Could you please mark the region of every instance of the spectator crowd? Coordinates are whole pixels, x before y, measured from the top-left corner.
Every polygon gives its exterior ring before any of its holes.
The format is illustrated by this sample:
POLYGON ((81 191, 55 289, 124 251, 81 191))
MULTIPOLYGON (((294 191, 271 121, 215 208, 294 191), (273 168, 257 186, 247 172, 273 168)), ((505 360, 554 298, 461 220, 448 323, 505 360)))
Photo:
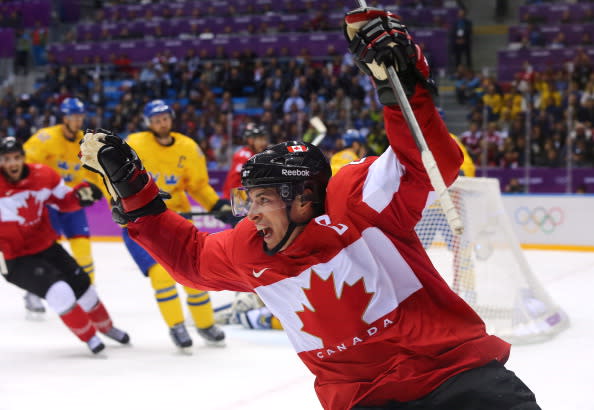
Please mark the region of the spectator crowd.
POLYGON ((521 26, 510 26, 509 46, 522 62, 511 81, 505 81, 477 72, 467 65, 459 65, 455 74, 456 97, 459 104, 467 106, 469 127, 460 137, 479 166, 511 168, 527 166, 556 168, 568 166, 583 168, 594 166, 594 142, 592 138, 594 127, 594 72, 591 59, 593 8, 588 2, 576 6, 575 2, 547 4, 541 1, 529 1, 525 4, 540 4, 537 8, 521 10, 521 26), (573 57, 539 62, 531 58, 533 49, 546 50, 566 49, 573 57), (545 21, 551 18, 562 25, 553 30, 546 30, 547 38, 543 37, 546 29, 551 28, 545 21), (568 41, 563 30, 575 30, 574 40, 568 41), (564 12, 559 16, 552 7, 563 8, 564 12))
POLYGON ((119 60, 110 65, 103 64, 84 67, 57 65, 49 65, 45 77, 31 94, 15 95, 9 88, 0 101, 0 132, 6 135, 14 135, 23 142, 37 129, 60 122, 57 109, 61 101, 69 97, 76 97, 87 103, 87 128, 108 128, 124 137, 143 128, 142 109, 147 102, 154 99, 165 99, 176 112, 174 129, 195 139, 208 155, 209 161, 215 168, 228 166, 229 152, 236 146, 242 144, 240 137, 246 124, 254 120, 271 134, 273 142, 314 137, 315 130, 309 126, 309 117, 320 116, 329 128, 322 145, 329 154, 341 148, 340 137, 348 127, 360 129, 366 134, 374 151, 381 152, 387 144, 382 126, 382 110, 375 98, 372 85, 366 76, 360 74, 349 58, 339 55, 317 60, 303 56, 285 60, 275 59, 261 60, 249 55, 242 58, 204 61, 198 58, 193 50, 189 50, 186 57, 180 60, 164 52, 142 67, 135 67, 129 61, 119 60), (250 110, 235 110, 236 105, 248 102, 257 108, 250 110), (117 84, 117 91, 105 92, 105 84, 117 84))
POLYGON ((570 158, 574 167, 594 167, 592 131, 594 127, 594 75, 591 62, 586 53, 580 52, 573 62, 573 70, 548 68, 538 71, 528 64, 522 72, 517 73, 514 80, 508 83, 497 82, 494 78, 481 75, 463 66, 458 69, 456 80, 456 94, 459 103, 468 106, 469 129, 460 135, 461 139, 477 164, 492 167, 514 168, 529 165, 539 167, 564 167, 570 158))
MULTIPOLYGON (((203 148, 211 168, 227 168, 234 148, 243 144, 241 136, 247 123, 255 122, 272 136, 271 143, 302 138, 312 141, 316 131, 309 124, 310 117, 319 116, 329 129, 321 146, 328 155, 342 149, 342 136, 347 129, 357 128, 366 136, 370 153, 380 153, 387 147, 381 108, 368 77, 359 73, 349 55, 332 51, 324 58, 313 58, 305 53, 291 57, 259 57, 249 52, 229 56, 221 49, 213 59, 200 57, 198 50, 189 49, 183 58, 175 57, 166 49, 143 65, 135 64, 123 54, 106 63, 98 61, 82 66, 64 65, 49 61, 43 78, 32 93, 16 95, 9 87, 0 99, 0 137, 12 134, 23 142, 38 129, 60 122, 58 110, 60 102, 69 97, 77 97, 85 102, 87 110, 87 128, 109 128, 123 137, 144 128, 141 109, 152 99, 164 99, 175 111, 174 129, 191 137, 203 148)), ((535 67, 527 63, 511 82, 499 82, 493 77, 480 74, 470 67, 470 56, 466 56, 466 65, 460 64, 454 75, 457 101, 468 107, 469 129, 459 136, 478 166, 515 168, 528 165, 542 167, 563 167, 570 157, 574 167, 590 167, 594 165, 592 133, 594 121, 594 75, 589 55, 579 51, 574 60, 560 69, 535 67)), ((44 32, 31 31, 33 44, 45 41, 44 32)), ((462 11, 458 21, 467 22, 462 11)), ((462 63, 462 52, 457 62, 462 63)))

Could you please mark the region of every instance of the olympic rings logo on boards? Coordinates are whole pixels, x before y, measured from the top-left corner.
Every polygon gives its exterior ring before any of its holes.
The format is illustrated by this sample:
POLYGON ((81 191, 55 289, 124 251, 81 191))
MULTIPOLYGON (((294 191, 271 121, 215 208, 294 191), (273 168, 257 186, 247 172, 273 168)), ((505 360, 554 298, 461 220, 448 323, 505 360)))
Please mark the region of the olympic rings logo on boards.
POLYGON ((518 207, 515 212, 515 222, 524 228, 524 230, 530 233, 535 233, 539 231, 546 234, 550 234, 554 232, 556 228, 564 222, 564 214, 561 208, 555 207, 548 209, 541 207, 537 207, 533 209, 529 209, 528 207, 518 207))

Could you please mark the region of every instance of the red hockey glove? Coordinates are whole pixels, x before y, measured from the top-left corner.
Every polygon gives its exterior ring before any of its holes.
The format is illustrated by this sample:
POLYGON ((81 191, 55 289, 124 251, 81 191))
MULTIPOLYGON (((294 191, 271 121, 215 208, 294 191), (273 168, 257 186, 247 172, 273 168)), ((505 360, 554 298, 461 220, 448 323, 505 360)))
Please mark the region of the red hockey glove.
POLYGON ((96 185, 88 181, 84 181, 77 185, 73 188, 77 197, 79 201, 80 206, 84 207, 89 206, 101 199, 103 195, 100 189, 96 185))
POLYGON ((380 101, 384 105, 397 104, 397 99, 389 84, 386 67, 393 66, 396 70, 404 90, 408 97, 414 94, 417 82, 430 87, 432 92, 435 92, 435 87, 429 79, 429 69, 428 64, 419 47, 415 45, 405 25, 400 22, 397 16, 389 12, 375 8, 359 8, 346 14, 345 19, 344 33, 349 45, 349 50, 353 54, 356 64, 364 73, 373 77, 380 101))
POLYGON ((121 208, 122 212, 133 215, 135 219, 141 216, 159 213, 165 210, 166 206, 159 194, 159 189, 143 166, 135 151, 123 140, 109 131, 101 130, 94 131, 88 130, 81 142, 81 161, 84 167, 94 172, 100 173, 103 177, 106 186, 115 201, 121 208))

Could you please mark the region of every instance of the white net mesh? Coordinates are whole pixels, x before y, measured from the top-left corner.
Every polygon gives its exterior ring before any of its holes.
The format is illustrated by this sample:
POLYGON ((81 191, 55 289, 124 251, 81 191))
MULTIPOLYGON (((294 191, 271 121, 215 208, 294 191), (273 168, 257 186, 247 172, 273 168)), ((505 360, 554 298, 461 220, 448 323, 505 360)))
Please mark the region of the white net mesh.
POLYGON ((434 265, 455 292, 469 303, 485 321, 488 331, 512 343, 531 343, 547 340, 568 326, 569 322, 564 312, 557 307, 535 277, 527 263, 502 204, 498 180, 488 178, 468 178, 460 177, 449 190, 453 201, 461 216, 464 226, 464 233, 460 236, 453 235, 438 202, 426 209, 416 230, 434 265))

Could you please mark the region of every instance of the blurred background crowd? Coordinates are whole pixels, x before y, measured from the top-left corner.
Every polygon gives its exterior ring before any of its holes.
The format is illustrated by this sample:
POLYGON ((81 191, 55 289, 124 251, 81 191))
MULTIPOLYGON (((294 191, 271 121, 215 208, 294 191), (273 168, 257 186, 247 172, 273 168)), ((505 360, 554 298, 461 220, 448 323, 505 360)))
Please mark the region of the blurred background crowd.
MULTIPOLYGON (((196 140, 207 156, 210 169, 227 169, 234 151, 245 143, 241 140, 246 123, 253 122, 270 132, 272 142, 313 137, 315 133, 308 120, 319 115, 329 130, 321 146, 329 155, 343 148, 342 135, 349 129, 358 129, 366 138, 369 153, 381 153, 387 145, 381 108, 368 77, 359 73, 346 49, 339 24, 345 11, 354 7, 353 1, 331 0, 261 1, 227 0, 214 3, 205 1, 149 2, 145 1, 17 0, 0 2, 0 138, 12 135, 25 142, 38 128, 60 123, 59 104, 67 97, 77 97, 86 103, 86 127, 111 129, 123 137, 143 128, 142 109, 150 99, 164 99, 175 111, 174 129, 196 140)), ((432 63, 441 94, 438 101, 450 130, 459 136, 480 169, 505 168, 592 168, 594 164, 594 85, 592 32, 594 28, 594 1, 547 2, 530 0, 517 5, 506 1, 484 2, 436 0, 428 1, 370 1, 368 5, 386 8, 400 14, 432 63), (479 27, 470 12, 488 3, 493 5, 479 27)))

